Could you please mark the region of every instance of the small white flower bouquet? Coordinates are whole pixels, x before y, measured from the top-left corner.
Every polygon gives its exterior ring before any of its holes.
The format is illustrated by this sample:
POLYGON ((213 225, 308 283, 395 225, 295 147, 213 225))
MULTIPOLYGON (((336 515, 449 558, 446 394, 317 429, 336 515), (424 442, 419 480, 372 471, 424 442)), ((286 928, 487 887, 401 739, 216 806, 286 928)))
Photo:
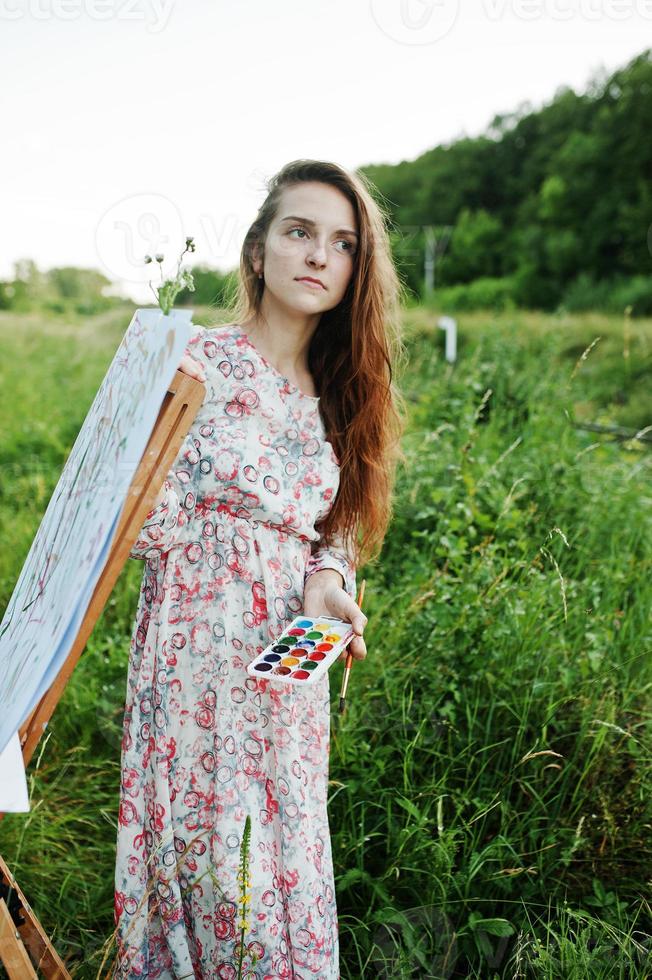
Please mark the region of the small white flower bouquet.
POLYGON ((158 253, 153 257, 147 254, 144 260, 146 265, 155 260, 159 265, 161 274, 161 283, 155 290, 150 280, 149 284, 163 313, 168 315, 179 292, 185 288, 194 291, 195 286, 191 272, 181 269, 181 262, 186 252, 195 252, 195 245, 192 237, 187 237, 186 246, 179 259, 175 276, 171 279, 163 280, 162 264, 164 260, 164 254, 158 253))

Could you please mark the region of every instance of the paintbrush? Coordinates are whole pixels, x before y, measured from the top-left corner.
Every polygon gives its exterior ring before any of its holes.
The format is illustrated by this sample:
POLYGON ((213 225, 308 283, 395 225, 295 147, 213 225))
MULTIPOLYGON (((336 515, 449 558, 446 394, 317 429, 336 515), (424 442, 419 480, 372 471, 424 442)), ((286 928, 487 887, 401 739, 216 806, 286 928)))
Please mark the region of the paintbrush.
MULTIPOLYGON (((343 713, 345 705, 345 701, 353 660, 353 655, 348 652, 343 675, 339 703, 339 714, 343 713)), ((359 591, 357 601, 357 605, 361 610, 365 590, 366 580, 363 578, 359 591)))

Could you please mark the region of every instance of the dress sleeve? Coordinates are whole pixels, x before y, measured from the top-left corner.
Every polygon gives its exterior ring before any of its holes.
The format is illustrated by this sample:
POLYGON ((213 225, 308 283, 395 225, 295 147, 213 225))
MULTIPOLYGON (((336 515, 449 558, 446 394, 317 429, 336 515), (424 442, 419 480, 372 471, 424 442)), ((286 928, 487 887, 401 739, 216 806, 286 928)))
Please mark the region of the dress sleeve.
MULTIPOLYGON (((167 475, 164 485, 165 492, 162 501, 146 515, 144 522, 129 553, 129 557, 142 560, 166 553, 179 541, 184 527, 193 517, 196 501, 196 480, 200 459, 199 444, 196 438, 197 419, 195 420, 183 443, 167 475)), ((206 328, 200 327, 192 334, 185 351, 207 366, 201 344, 206 328)))
POLYGON ((196 501, 196 494, 192 488, 194 467, 189 458, 193 453, 198 456, 191 430, 182 446, 180 453, 168 474, 164 484, 165 494, 160 504, 148 513, 136 539, 129 553, 130 557, 143 560, 169 551, 177 542, 185 525, 192 519, 196 501))
POLYGON ((334 543, 330 547, 326 547, 321 538, 313 547, 313 551, 306 564, 304 585, 310 575, 323 569, 334 569, 341 573, 344 579, 343 589, 355 600, 357 596, 356 585, 356 570, 348 550, 342 542, 341 537, 335 536, 334 543))

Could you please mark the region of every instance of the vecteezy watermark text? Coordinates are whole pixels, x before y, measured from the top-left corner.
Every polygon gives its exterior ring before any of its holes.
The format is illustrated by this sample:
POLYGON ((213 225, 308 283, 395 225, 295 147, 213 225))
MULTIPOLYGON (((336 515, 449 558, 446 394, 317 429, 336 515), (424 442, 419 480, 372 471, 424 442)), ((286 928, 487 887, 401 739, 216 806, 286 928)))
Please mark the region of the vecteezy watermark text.
POLYGON ((84 16, 96 21, 120 20, 145 22, 150 32, 157 33, 164 29, 167 24, 175 0, 0 0, 0 20, 16 21, 27 18, 39 21, 49 21, 53 20, 72 21, 84 16))
MULTIPOLYGON (((608 20, 616 22, 629 20, 635 17, 648 21, 652 21, 652 0, 480 0, 479 10, 487 21, 497 23, 509 17, 524 21, 539 21, 543 19, 565 22, 575 19, 593 22, 608 20)), ((408 45, 425 45, 435 43, 450 34, 456 24, 460 10, 461 0, 370 0, 371 16, 384 34, 398 43, 408 45)))
POLYGON ((507 13, 512 13, 515 17, 525 20, 540 19, 543 15, 553 20, 567 20, 576 17, 589 21, 606 20, 626 20, 635 15, 652 20, 652 0, 483 0, 482 8, 489 19, 497 20, 507 13))

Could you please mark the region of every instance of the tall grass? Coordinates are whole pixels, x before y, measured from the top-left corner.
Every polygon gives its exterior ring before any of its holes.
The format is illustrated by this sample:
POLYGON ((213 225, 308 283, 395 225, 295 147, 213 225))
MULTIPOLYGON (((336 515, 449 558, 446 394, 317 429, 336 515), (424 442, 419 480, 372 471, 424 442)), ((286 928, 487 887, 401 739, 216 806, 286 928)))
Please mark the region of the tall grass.
MULTIPOLYGON (((457 365, 447 365, 432 315, 418 309, 405 313, 411 365, 401 381, 412 405, 393 523, 379 564, 365 568, 368 658, 353 669, 345 716, 332 715, 329 813, 337 883, 342 977, 612 978, 652 977, 652 911, 649 904, 652 812, 650 446, 639 440, 617 442, 574 425, 583 420, 639 431, 652 422, 651 323, 591 316, 462 315, 457 365)), ((112 933, 112 890, 120 733, 128 643, 142 570, 134 561, 124 571, 58 708, 39 756, 30 768, 32 812, 0 821, 0 848, 77 977, 95 977, 112 933)), ((71 328, 3 317, 0 330, 6 351, 2 392, 19 409, 2 431, 1 451, 12 478, 0 489, 4 539, 14 546, 0 553, 2 600, 6 603, 61 466, 128 320, 106 317, 71 328)))

